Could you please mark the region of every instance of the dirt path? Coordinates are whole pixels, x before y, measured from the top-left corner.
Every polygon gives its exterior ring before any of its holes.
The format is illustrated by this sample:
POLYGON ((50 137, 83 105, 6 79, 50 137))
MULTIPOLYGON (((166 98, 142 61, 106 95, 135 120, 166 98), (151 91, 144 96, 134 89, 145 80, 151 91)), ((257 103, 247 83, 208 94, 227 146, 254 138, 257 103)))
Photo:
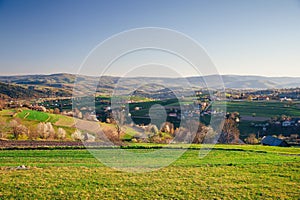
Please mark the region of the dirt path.
POLYGON ((98 122, 88 121, 75 118, 74 119, 75 122, 74 125, 77 129, 88 131, 94 133, 96 133, 100 131, 101 130, 100 127, 100 123, 98 122))
POLYGON ((30 114, 29 111, 24 117, 25 120, 30 114))
POLYGON ((45 122, 48 122, 49 121, 51 117, 49 115, 45 122))

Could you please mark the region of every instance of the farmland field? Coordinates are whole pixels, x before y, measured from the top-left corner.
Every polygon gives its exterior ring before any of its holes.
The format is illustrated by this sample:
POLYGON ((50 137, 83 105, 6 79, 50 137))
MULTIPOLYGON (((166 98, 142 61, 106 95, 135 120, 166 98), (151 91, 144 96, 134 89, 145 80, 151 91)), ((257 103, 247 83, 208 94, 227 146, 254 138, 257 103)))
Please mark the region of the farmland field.
MULTIPOLYGON (((257 117, 261 117, 270 118, 279 115, 285 115, 294 117, 299 116, 300 118, 299 102, 295 102, 291 104, 287 103, 288 102, 270 101, 230 101, 226 102, 216 101, 214 103, 215 106, 222 105, 226 105, 227 112, 238 112, 243 116, 252 116, 254 113, 257 117)), ((170 106, 179 106, 179 103, 174 100, 164 101, 163 103, 158 101, 146 102, 137 103, 131 104, 131 107, 137 106, 141 106, 143 108, 141 111, 137 112, 138 115, 142 115, 142 116, 146 114, 145 110, 149 109, 151 106, 157 103, 162 103, 163 106, 167 105, 170 106)), ((188 101, 184 103, 193 103, 189 101, 188 101)))
MULTIPOLYGON (((253 112, 257 116, 270 118, 279 115, 296 116, 300 116, 299 103, 295 103, 291 105, 285 102, 259 101, 247 102, 249 101, 234 101, 230 102, 226 102, 227 110, 229 112, 233 112, 237 111, 238 112, 243 116, 252 116, 253 112)), ((215 102, 216 104, 220 104, 222 102, 215 102)))
MULTIPOLYGON (((218 145, 205 157, 201 159, 198 157, 200 145, 192 145, 193 149, 186 151, 184 155, 169 166, 160 170, 146 173, 129 173, 117 171, 107 167, 100 163, 86 150, 0 150, 0 199, 71 199, 162 199, 243 199, 298 199, 300 195, 300 148, 287 148, 258 146, 218 145), (16 170, 15 167, 23 164, 29 166, 29 170, 16 170)), ((151 151, 155 149, 134 149, 129 150, 137 153, 151 151)), ((153 145, 149 144, 143 146, 149 148, 153 145)))

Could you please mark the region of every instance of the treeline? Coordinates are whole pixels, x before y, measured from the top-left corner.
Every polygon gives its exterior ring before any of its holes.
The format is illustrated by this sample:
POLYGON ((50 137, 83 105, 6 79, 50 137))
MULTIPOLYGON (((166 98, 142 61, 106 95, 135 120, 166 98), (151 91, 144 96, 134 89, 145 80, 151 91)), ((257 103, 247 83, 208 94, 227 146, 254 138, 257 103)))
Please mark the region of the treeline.
MULTIPOLYGON (((211 126, 207 126, 202 123, 198 120, 186 120, 179 128, 175 128, 174 124, 170 122, 165 122, 158 127, 158 126, 154 124, 145 125, 128 125, 137 131, 131 138, 127 138, 123 139, 123 141, 129 141, 137 143, 141 142, 142 143, 191 143, 199 144, 204 143, 225 143, 229 144, 234 143, 240 143, 241 141, 239 138, 240 134, 237 123, 239 117, 239 113, 231 113, 226 116, 223 122, 224 123, 220 122, 219 130, 214 130, 211 126)), ((126 131, 122 128, 124 123, 124 117, 119 116, 117 119, 109 118, 107 122, 115 125, 115 129, 105 130, 103 131, 111 141, 122 142, 122 139, 126 135, 126 131)))
POLYGON ((66 131, 63 128, 59 127, 56 131, 54 128, 51 122, 40 122, 36 127, 32 127, 32 125, 29 129, 26 125, 22 124, 20 120, 17 118, 7 122, 1 120, 0 124, 1 128, 0 133, 0 138, 12 139, 19 140, 35 140, 39 139, 48 140, 65 140, 67 135, 66 131))

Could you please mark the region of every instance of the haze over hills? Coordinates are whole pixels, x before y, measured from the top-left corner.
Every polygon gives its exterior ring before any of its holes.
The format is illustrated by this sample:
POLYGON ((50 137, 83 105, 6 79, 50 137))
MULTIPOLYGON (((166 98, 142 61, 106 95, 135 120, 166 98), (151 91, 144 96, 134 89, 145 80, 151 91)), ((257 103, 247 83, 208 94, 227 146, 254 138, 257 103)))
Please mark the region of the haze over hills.
MULTIPOLYGON (((113 91, 116 86, 125 93, 129 93, 135 90, 152 91, 160 91, 164 87, 176 91, 184 91, 186 88, 183 83, 188 83, 191 88, 196 89, 205 88, 207 84, 210 87, 215 88, 222 87, 219 81, 219 76, 214 75, 199 77, 174 78, 148 77, 128 77, 124 78, 109 76, 97 77, 71 74, 63 73, 58 74, 44 75, 31 75, 9 76, 0 76, 0 82, 6 83, 1 85, 0 93, 14 98, 18 98, 23 96, 28 97, 32 96, 36 97, 53 96, 71 96, 75 80, 79 83, 80 90, 86 91, 98 84, 97 91, 103 93, 109 93, 113 91), (28 92, 28 87, 31 90, 28 92)), ((291 88, 300 87, 300 77, 275 77, 255 76, 221 75, 225 88, 240 89, 250 89, 291 88)))

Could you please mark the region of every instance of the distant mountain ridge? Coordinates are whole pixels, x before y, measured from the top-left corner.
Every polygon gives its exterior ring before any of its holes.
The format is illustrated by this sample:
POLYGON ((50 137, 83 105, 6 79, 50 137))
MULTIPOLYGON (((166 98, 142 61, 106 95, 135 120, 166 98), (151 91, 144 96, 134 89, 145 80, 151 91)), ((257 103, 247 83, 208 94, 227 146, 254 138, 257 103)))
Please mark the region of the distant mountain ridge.
POLYGON ((198 77, 173 78, 171 77, 166 78, 158 77, 128 77, 124 78, 111 76, 96 77, 92 76, 79 75, 64 73, 58 73, 60 74, 40 75, 30 75, 8 76, 0 76, 0 82, 2 82, 0 90, 0 94, 4 94, 13 97, 22 97, 22 92, 26 96, 43 97, 48 95, 71 96, 75 82, 79 83, 80 89, 85 92, 97 84, 97 92, 106 93, 111 93, 116 86, 125 93, 129 93, 137 89, 147 91, 160 91, 162 86, 175 91, 183 91, 186 89, 183 83, 188 83, 190 88, 197 89, 205 88, 208 86, 212 88, 219 88, 223 86, 226 88, 237 89, 250 89, 293 88, 300 87, 300 77, 276 77, 228 75, 213 75, 198 77), (29 88, 34 88, 29 92, 25 90, 29 88), (223 80, 224 85, 220 84, 220 80, 223 80), (17 90, 22 91, 20 94, 17 90))
MULTIPOLYGON (((281 88, 300 87, 300 77, 268 77, 264 76, 244 75, 220 75, 223 80, 225 88, 237 88, 241 89, 243 88, 256 89, 281 88)), ((99 81, 99 77, 80 75, 71 74, 65 73, 58 73, 60 74, 40 75, 30 75, 8 76, 0 76, 0 82, 19 84, 24 85, 43 85, 48 86, 59 87, 66 86, 74 84, 76 77, 77 81, 92 82, 99 81)), ((199 86, 205 86, 205 79, 209 85, 213 85, 213 81, 217 79, 218 75, 210 75, 208 76, 203 76, 179 78, 165 77, 167 78, 155 77, 127 77, 124 79, 128 80, 128 85, 134 85, 141 81, 144 82, 149 80, 153 80, 157 81, 157 84, 161 84, 175 87, 181 85, 184 79, 189 81, 192 85, 199 86)), ((100 86, 105 86, 110 88, 112 85, 116 84, 121 77, 109 76, 102 76, 101 79, 100 86)))

